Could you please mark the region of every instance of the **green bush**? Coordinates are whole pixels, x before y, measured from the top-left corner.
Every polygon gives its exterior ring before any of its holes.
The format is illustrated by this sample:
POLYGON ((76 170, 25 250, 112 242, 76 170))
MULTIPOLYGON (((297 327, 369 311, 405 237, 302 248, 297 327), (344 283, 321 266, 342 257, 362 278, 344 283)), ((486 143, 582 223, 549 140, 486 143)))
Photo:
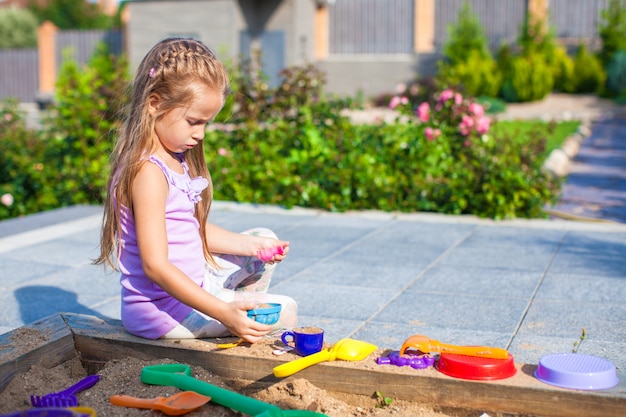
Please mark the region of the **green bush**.
POLYGON ((485 57, 476 52, 472 52, 468 56, 466 60, 453 64, 440 62, 437 77, 442 86, 449 87, 462 88, 465 93, 474 96, 485 96, 496 97, 501 87, 502 77, 494 59, 490 57, 485 57))
POLYGON ((606 89, 609 94, 613 96, 620 96, 626 93, 626 51, 622 50, 616 52, 606 69, 607 78, 606 81, 606 89))
POLYGON ((205 136, 208 164, 213 176, 216 199, 281 205, 287 207, 300 206, 336 211, 371 209, 412 212, 425 211, 455 214, 469 213, 491 218, 537 217, 542 215, 543 206, 556 198, 559 185, 542 172, 547 132, 540 129, 524 137, 513 136, 494 137, 489 134, 489 122, 481 105, 450 90, 437 94, 438 100, 420 106, 417 119, 409 100, 397 107, 410 120, 401 123, 353 125, 329 103, 317 103, 308 108, 299 108, 294 118, 273 121, 272 125, 230 128, 215 125, 205 136))
POLYGON ((576 89, 575 68, 574 60, 568 55, 564 47, 554 47, 553 53, 549 57, 547 63, 553 74, 554 84, 554 90, 566 93, 574 93, 576 89))
POLYGON ((38 23, 36 18, 33 13, 25 9, 20 9, 16 7, 0 7, 0 49, 35 48, 37 45, 37 29, 38 23))
POLYGON ((537 101, 544 98, 553 91, 554 85, 553 73, 542 54, 535 53, 525 55, 515 56, 511 59, 509 72, 504 75, 504 80, 502 85, 501 94, 502 98, 508 102, 524 102, 537 101))
POLYGON ((594 55, 590 53, 584 44, 581 43, 574 57, 575 79, 576 93, 600 93, 603 91, 606 78, 606 74, 600 60, 594 55))
POLYGON ((0 193, 2 200, 0 206, 0 219, 15 217, 51 208, 47 203, 43 189, 41 179, 44 169, 44 156, 46 145, 38 136, 37 131, 27 128, 25 121, 25 114, 19 109, 17 101, 10 99, 0 104, 0 193))
POLYGON ((499 67, 503 74, 502 85, 499 96, 508 102, 525 102, 541 100, 553 91, 555 87, 555 81, 566 83, 566 79, 561 77, 566 77, 565 58, 554 40, 553 30, 547 27, 545 19, 528 14, 525 19, 516 43, 517 49, 515 53, 510 46, 505 46, 500 49, 497 60, 499 67))
MULTIPOLYGON (((55 24, 60 29, 109 29, 115 20, 101 10, 100 6, 95 1, 59 0, 48 0, 44 2, 36 1, 30 1, 26 2, 29 10, 36 15, 40 23, 48 20, 55 24)), ((123 7, 125 2, 121 2, 121 7, 123 7)))
MULTIPOLYGON (((470 214, 498 219, 541 216, 544 205, 557 199, 558 185, 542 171, 547 133, 543 130, 514 135, 492 133, 483 107, 474 100, 449 89, 438 92, 417 107, 406 97, 398 97, 396 106, 401 116, 396 122, 356 125, 341 114, 349 101, 325 99, 320 85, 323 75, 304 65, 284 72, 285 84, 277 90, 244 75, 230 104, 232 115, 224 118, 231 123, 214 124, 208 129, 205 139, 206 159, 215 183, 215 199, 265 204, 310 207, 334 211, 378 209, 388 211, 426 211, 455 214, 470 214), (246 92, 248 102, 254 97, 261 97, 247 115, 264 115, 261 119, 243 120, 234 108, 243 97, 242 91, 246 92)), ((126 64, 101 52, 83 69, 69 63, 64 67, 57 88, 58 95, 41 132, 28 132, 15 109, 8 106, 2 128, 11 139, 1 143, 0 216, 11 216, 73 204, 102 203, 108 172, 108 157, 112 144, 111 132, 119 122, 119 114, 125 103, 126 64), (9 203, 8 193, 15 199, 9 203)), ((422 93, 412 85, 408 90, 415 99, 422 93)))
POLYGON ((37 131, 26 128, 24 117, 16 104, 8 99, 0 108, 0 175, 0 195, 11 194, 13 201, 12 205, 0 204, 0 219, 77 204, 101 204, 105 195, 113 131, 118 123, 125 100, 125 87, 128 81, 125 60, 109 55, 103 45, 85 67, 79 68, 70 59, 64 64, 57 83, 55 104, 48 110, 49 115, 42 120, 43 128, 37 131))
POLYGON ((450 38, 444 46, 444 53, 445 59, 438 63, 437 83, 443 88, 460 88, 468 94, 474 96, 496 96, 500 88, 501 80, 501 74, 488 48, 488 41, 477 18, 473 13, 469 3, 465 3, 458 15, 457 23, 449 28, 450 38))
POLYGON ((113 144, 114 133, 121 116, 121 110, 125 103, 125 88, 128 83, 125 60, 109 53, 105 45, 101 44, 88 64, 81 69, 70 59, 65 60, 57 82, 55 103, 50 110, 54 117, 48 119, 44 138, 48 143, 46 151, 47 180, 51 199, 56 199, 58 205, 102 203, 106 194, 106 184, 108 176, 109 157, 113 144))
POLYGON ((621 50, 626 50, 626 8, 621 0, 609 0, 608 8, 601 11, 601 21, 598 26, 598 33, 601 40, 601 48, 598 55, 603 67, 606 68, 613 59, 614 54, 621 50))
POLYGON ((443 51, 447 60, 453 65, 467 61, 471 54, 476 53, 485 58, 490 56, 488 45, 488 41, 477 17, 473 12, 470 3, 465 2, 458 14, 456 24, 448 26, 449 39, 444 46, 443 51))

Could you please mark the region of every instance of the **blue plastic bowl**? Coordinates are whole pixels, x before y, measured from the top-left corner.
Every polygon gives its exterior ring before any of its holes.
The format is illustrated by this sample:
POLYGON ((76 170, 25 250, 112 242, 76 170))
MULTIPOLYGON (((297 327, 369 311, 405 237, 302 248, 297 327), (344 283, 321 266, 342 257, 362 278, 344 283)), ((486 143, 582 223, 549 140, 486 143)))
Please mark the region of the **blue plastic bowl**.
POLYGON ((281 304, 275 303, 264 303, 258 305, 256 309, 248 310, 248 317, 260 323, 265 324, 271 325, 276 323, 280 316, 280 312, 282 307, 281 304))

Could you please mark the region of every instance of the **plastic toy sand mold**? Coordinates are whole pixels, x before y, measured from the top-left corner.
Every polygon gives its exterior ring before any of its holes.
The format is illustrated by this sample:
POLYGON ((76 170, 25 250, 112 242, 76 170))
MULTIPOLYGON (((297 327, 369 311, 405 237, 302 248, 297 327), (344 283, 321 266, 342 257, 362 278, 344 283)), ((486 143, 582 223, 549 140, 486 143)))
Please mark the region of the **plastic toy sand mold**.
POLYGON ((276 323, 279 319, 282 306, 278 303, 265 303, 257 305, 257 307, 247 312, 248 317, 260 323, 271 325, 276 323))
MULTIPOLYGON (((247 312, 248 317, 260 323, 271 325, 275 324, 279 320, 282 307, 280 303, 264 303, 258 304, 255 308, 247 312)), ((229 343, 217 344, 217 348, 223 349, 232 348, 244 343, 243 339, 240 339, 235 342, 229 343)))
POLYGON ((611 388, 615 386, 620 382, 616 372, 616 367, 609 361, 595 356, 576 353, 561 353, 542 357, 535 372, 535 377, 539 380, 545 383, 563 388, 586 390, 598 390, 611 388))
POLYGON ((436 365, 436 369, 443 374, 460 379, 475 380, 496 380, 508 378, 516 375, 516 370, 513 356, 509 355, 507 359, 496 359, 484 357, 461 355, 456 354, 442 353, 436 365))

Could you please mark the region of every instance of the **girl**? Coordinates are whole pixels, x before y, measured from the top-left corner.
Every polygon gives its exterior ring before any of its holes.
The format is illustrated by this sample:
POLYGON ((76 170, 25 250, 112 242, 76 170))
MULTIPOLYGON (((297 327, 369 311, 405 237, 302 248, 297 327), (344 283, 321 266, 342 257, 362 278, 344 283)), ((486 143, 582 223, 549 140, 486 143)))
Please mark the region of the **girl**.
POLYGON ((173 38, 161 41, 148 52, 139 66, 132 88, 129 114, 122 128, 113 153, 109 191, 105 205, 101 241, 101 252, 95 263, 109 265, 121 271, 122 301, 121 317, 124 326, 130 333, 147 338, 197 338, 235 335, 250 343, 256 342, 273 329, 295 327, 298 308, 290 297, 266 294, 276 263, 284 259, 289 250, 289 242, 280 240, 268 229, 256 229, 240 234, 229 231, 207 222, 212 198, 212 183, 204 158, 203 139, 206 124, 212 121, 221 109, 229 90, 228 76, 223 65, 205 45, 192 39, 173 38), (261 302, 282 304, 281 319, 273 327, 247 318, 247 312, 261 302))

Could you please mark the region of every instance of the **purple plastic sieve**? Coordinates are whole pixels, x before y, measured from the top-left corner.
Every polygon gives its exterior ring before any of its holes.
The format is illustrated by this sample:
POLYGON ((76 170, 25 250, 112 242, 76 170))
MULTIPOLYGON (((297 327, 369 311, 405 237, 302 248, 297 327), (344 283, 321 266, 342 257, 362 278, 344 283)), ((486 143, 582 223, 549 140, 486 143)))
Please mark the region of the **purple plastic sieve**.
POLYGON ((587 390, 598 390, 611 388, 617 385, 619 382, 616 371, 616 367, 608 360, 596 356, 574 353, 561 353, 542 357, 535 372, 535 377, 542 382, 552 385, 564 388, 587 390))

